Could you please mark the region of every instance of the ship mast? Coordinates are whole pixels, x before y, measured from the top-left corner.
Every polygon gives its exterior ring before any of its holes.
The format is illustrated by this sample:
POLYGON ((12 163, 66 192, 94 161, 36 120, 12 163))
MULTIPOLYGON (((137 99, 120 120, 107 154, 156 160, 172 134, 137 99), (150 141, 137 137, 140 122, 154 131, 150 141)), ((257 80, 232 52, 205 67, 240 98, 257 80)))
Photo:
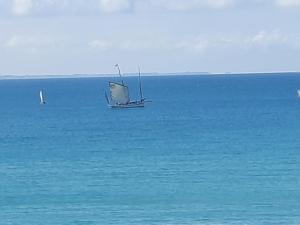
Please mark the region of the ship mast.
POLYGON ((121 73, 120 69, 118 64, 116 64, 115 67, 117 67, 119 76, 120 76, 122 83, 123 86, 124 84, 121 73))
POLYGON ((143 101, 144 100, 142 91, 141 76, 140 67, 138 67, 139 77, 139 88, 141 101, 143 101))

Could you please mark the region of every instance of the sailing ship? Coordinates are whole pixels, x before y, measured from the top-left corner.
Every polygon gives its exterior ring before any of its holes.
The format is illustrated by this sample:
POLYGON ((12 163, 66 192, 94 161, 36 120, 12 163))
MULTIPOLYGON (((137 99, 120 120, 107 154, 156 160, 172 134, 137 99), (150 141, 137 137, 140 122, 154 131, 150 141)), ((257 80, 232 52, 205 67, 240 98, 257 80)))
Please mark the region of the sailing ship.
POLYGON ((298 98, 300 98, 300 88, 299 90, 298 88, 297 93, 298 98))
POLYGON ((106 96, 107 103, 110 108, 129 108, 144 107, 145 105, 145 98, 143 97, 141 80, 140 69, 139 67, 139 83, 140 99, 134 101, 130 100, 128 88, 124 83, 118 63, 114 66, 117 67, 119 75, 121 79, 121 83, 113 82, 109 81, 109 97, 105 92, 105 98, 106 96))
POLYGON ((43 96, 43 92, 41 91, 39 92, 40 100, 40 104, 42 105, 46 104, 46 103, 43 96))

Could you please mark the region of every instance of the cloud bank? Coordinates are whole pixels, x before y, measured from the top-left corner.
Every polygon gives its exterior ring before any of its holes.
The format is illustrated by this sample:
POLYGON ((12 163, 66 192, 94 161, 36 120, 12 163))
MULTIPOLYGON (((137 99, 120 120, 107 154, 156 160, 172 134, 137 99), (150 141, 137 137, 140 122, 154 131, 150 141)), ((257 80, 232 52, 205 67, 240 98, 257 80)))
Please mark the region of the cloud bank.
POLYGON ((246 7, 250 5, 259 7, 259 6, 263 5, 271 7, 290 8, 300 7, 300 0, 142 0, 144 1, 138 0, 2 0, 1 6, 3 11, 7 11, 13 15, 22 16, 32 14, 54 13, 55 14, 80 13, 120 13, 134 11, 138 11, 142 9, 148 11, 183 11, 181 12, 206 9, 217 10, 223 10, 234 7, 246 7))
POLYGON ((126 51, 130 52, 134 51, 138 52, 140 51, 147 52, 160 51, 169 52, 173 51, 182 52, 186 52, 196 54, 205 54, 210 51, 224 49, 230 50, 231 49, 239 49, 248 50, 255 49, 266 50, 273 47, 284 47, 287 49, 291 49, 295 50, 300 48, 300 36, 284 33, 277 29, 274 30, 261 30, 251 34, 230 34, 208 35, 198 35, 187 38, 178 38, 172 39, 171 37, 167 40, 158 38, 160 37, 158 35, 156 39, 147 40, 129 39, 123 39, 112 41, 105 39, 98 39, 90 41, 88 44, 91 49, 98 52, 117 51, 126 51))
POLYGON ((13 0, 12 10, 13 14, 18 15, 25 15, 29 13, 30 13, 31 9, 33 8, 33 4, 32 0, 13 0))
POLYGON ((111 70, 111 66, 117 62, 130 65, 134 62, 146 66, 153 71, 168 71, 171 67, 175 70, 179 71, 187 69, 192 70, 219 71, 266 70, 299 69, 300 31, 296 23, 299 19, 300 0, 169 0, 0 0, 0 14, 1 26, 0 45, 1 73, 32 73, 85 73, 99 71, 105 72, 111 70))
POLYGON ((290 7, 300 7, 300 0, 277 0, 276 3, 277 5, 283 7, 287 8, 290 7))

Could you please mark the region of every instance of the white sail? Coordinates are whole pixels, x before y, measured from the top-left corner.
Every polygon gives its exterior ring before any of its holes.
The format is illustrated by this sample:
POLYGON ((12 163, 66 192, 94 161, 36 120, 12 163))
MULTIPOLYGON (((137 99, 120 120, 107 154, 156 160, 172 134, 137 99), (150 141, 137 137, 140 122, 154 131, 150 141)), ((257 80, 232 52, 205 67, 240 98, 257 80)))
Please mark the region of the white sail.
POLYGON ((109 85, 111 97, 112 101, 113 100, 119 104, 126 104, 130 102, 128 90, 128 87, 124 85, 116 83, 110 82, 109 85))
POLYGON ((46 102, 44 100, 42 91, 40 91, 39 95, 40 93, 40 104, 44 104, 46 102))
POLYGON ((300 89, 297 90, 298 97, 300 97, 300 89))

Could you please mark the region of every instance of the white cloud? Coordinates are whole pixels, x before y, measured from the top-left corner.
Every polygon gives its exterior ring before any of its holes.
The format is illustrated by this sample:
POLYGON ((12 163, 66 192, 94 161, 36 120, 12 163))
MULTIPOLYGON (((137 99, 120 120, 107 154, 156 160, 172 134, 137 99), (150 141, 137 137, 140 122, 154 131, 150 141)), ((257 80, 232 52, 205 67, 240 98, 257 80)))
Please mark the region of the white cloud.
POLYGON ((282 33, 278 30, 268 31, 262 30, 260 31, 252 37, 247 40, 250 43, 254 44, 265 45, 265 46, 281 44, 288 43, 288 36, 282 33))
POLYGON ((300 35, 291 34, 282 32, 277 29, 269 31, 267 30, 262 30, 254 34, 227 34, 229 33, 210 35, 201 35, 184 39, 176 42, 173 46, 173 48, 182 51, 199 54, 204 54, 210 51, 219 51, 227 49, 237 49, 241 50, 246 49, 252 49, 258 47, 263 50, 272 47, 276 48, 280 47, 285 46, 286 49, 300 49, 300 35))
POLYGON ((155 39, 142 40, 138 39, 126 39, 110 41, 110 42, 103 40, 95 40, 88 43, 89 47, 96 50, 104 51, 111 50, 115 51, 136 52, 174 52, 172 51, 181 52, 183 51, 191 53, 201 54, 214 48, 220 48, 236 46, 242 44, 244 39, 237 39, 233 40, 233 37, 229 38, 224 36, 215 37, 207 36, 197 36, 186 38, 181 39, 169 37, 170 38, 163 37, 158 34, 155 39))
POLYGON ((235 0, 213 0, 215 1, 209 0, 205 0, 201 1, 197 1, 200 6, 201 4, 201 3, 205 6, 207 6, 213 8, 222 8, 229 7, 235 4, 236 3, 235 0))
POLYGON ((233 5, 234 5, 236 0, 183 0, 185 1, 179 0, 149 0, 148 4, 153 7, 159 8, 163 8, 167 10, 178 11, 186 11, 198 9, 203 8, 208 8, 219 9, 229 7, 233 5))
POLYGON ((276 3, 278 6, 283 7, 287 7, 285 8, 292 7, 300 7, 300 0, 277 0, 276 3))
POLYGON ((22 16, 20 15, 37 14, 41 15, 48 14, 58 14, 80 13, 84 14, 94 12, 114 13, 119 12, 127 11, 132 7, 135 0, 4 0, 0 0, 0 4, 3 1, 8 2, 8 4, 2 4, 6 7, 11 6, 10 11, 15 15, 22 16), (12 1, 12 3, 9 2, 12 1))
POLYGON ((25 46, 31 46, 35 44, 36 43, 34 38, 33 37, 25 36, 21 36, 15 35, 10 38, 4 43, 4 47, 11 48, 15 48, 25 46))
POLYGON ((203 53, 211 47, 211 43, 207 40, 201 39, 196 38, 195 40, 183 40, 176 43, 175 44, 173 47, 174 47, 174 49, 181 51, 186 51, 190 52, 203 53))
POLYGON ((112 43, 109 42, 105 40, 94 40, 88 43, 88 44, 90 48, 102 51, 104 51, 108 50, 113 47, 112 43))
POLYGON ((55 49, 61 49, 63 42, 63 41, 57 38, 53 37, 50 38, 48 35, 14 35, 9 38, 3 41, 1 45, 6 49, 11 51, 22 52, 32 53, 45 52, 55 49))
POLYGON ((113 50, 130 52, 139 51, 149 51, 162 50, 166 50, 170 48, 170 44, 166 44, 163 40, 158 40, 159 38, 156 40, 148 41, 150 40, 143 40, 143 41, 132 38, 133 39, 126 39, 110 41, 102 40, 94 40, 88 43, 88 46, 92 49, 102 51, 113 50))
POLYGON ((127 11, 132 7, 135 0, 0 0, 0 6, 7 8, 10 6, 12 8, 8 9, 15 15, 21 16, 31 14, 37 14, 41 15, 48 14, 77 13, 82 13, 84 14, 94 12, 98 12, 111 13, 127 11))
POLYGON ((99 2, 100 10, 107 13, 111 13, 123 11, 126 11, 130 9, 132 5, 132 2, 128 0, 99 0, 99 2))
POLYGON ((32 0, 13 0, 12 12, 16 15, 23 15, 28 14, 31 10, 33 6, 33 4, 32 0))

